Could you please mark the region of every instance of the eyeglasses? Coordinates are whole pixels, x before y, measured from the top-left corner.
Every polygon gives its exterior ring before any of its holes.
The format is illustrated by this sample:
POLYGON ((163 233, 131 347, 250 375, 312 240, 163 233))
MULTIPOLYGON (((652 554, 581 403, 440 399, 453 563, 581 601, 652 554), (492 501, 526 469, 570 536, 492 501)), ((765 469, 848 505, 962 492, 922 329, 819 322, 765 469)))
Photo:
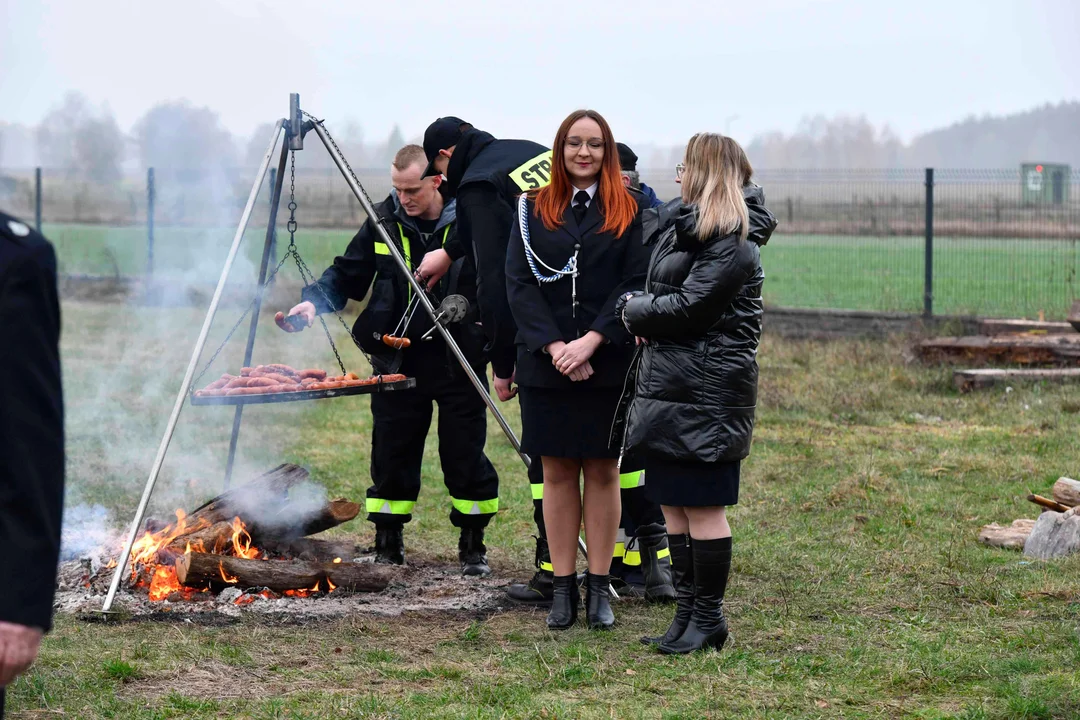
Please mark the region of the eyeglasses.
MULTIPOLYGON (((587 140, 588 147, 593 150, 602 150, 604 146, 604 141, 601 139, 594 139, 587 140)), ((566 144, 568 147, 575 148, 580 148, 583 144, 581 139, 576 137, 567 138, 566 144)))
POLYGON ((686 169, 684 163, 679 163, 675 166, 676 178, 681 180, 683 176, 686 169))

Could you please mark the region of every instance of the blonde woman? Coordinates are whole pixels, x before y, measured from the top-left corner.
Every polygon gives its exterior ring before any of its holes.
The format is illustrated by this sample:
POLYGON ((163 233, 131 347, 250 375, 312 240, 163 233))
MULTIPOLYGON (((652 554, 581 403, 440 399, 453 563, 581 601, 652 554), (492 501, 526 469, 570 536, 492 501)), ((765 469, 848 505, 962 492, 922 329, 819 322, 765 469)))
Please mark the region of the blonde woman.
POLYGON ((756 353, 761 332, 763 275, 759 253, 777 223, 766 209, 761 189, 750 183, 752 169, 742 149, 732 138, 702 132, 689 140, 684 161, 676 170, 682 186, 682 207, 660 213, 672 218, 655 243, 645 292, 625 294, 617 308, 628 330, 640 340, 633 399, 625 419, 624 453, 644 459, 648 495, 661 505, 667 524, 677 599, 676 618, 662 637, 642 639, 668 654, 722 647, 729 633, 722 606, 730 567, 732 542, 725 508, 738 502, 740 461, 749 454, 757 390, 756 353))

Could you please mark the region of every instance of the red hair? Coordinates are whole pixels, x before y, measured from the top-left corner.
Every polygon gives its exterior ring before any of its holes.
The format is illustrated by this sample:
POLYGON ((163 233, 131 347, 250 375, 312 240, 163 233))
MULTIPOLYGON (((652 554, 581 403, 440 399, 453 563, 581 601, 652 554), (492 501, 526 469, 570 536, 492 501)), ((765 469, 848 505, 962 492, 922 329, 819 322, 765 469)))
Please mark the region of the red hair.
POLYGON ((622 181, 617 148, 609 125, 600 114, 592 110, 575 110, 563 121, 556 134, 552 156, 553 165, 550 184, 534 193, 536 213, 548 230, 554 230, 563 224, 563 215, 570 204, 573 188, 565 163, 565 147, 571 126, 582 118, 592 119, 599 125, 603 136, 604 154, 598 179, 599 183, 598 194, 604 215, 603 232, 611 232, 620 237, 632 223, 638 212, 638 204, 622 181))

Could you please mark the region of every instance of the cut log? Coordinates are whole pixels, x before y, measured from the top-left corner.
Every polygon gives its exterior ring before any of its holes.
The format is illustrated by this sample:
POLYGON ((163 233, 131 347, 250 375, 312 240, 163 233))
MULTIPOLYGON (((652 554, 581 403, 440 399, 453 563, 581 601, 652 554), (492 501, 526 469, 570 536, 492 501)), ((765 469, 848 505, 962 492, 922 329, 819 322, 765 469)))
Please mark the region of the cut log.
POLYGON ((314 535, 355 519, 360 512, 361 508, 359 504, 351 502, 343 498, 338 498, 327 503, 318 514, 306 521, 302 529, 301 536, 314 535))
POLYGON ((350 540, 326 540, 311 538, 300 538, 286 541, 271 541, 259 546, 268 555, 272 557, 283 557, 307 561, 330 562, 336 559, 340 559, 344 562, 349 561, 362 555, 364 551, 362 547, 350 540))
POLYGON ((992 546, 1010 549, 1022 550, 1037 520, 1029 519, 1016 519, 1008 526, 1003 526, 993 523, 984 526, 979 535, 979 542, 992 546))
POLYGON ((990 387, 999 382, 1011 380, 1018 381, 1075 382, 1080 382, 1080 368, 1013 369, 984 368, 980 369, 957 370, 953 372, 954 384, 961 392, 967 392, 974 389, 990 387))
POLYGON ((945 337, 926 340, 919 344, 919 354, 924 361, 934 363, 962 362, 975 365, 996 364, 1039 365, 1080 365, 1080 332, 1071 334, 1031 336, 1027 335, 994 336, 945 337))
POLYGON ((979 332, 984 335, 1013 334, 1022 333, 1061 334, 1074 332, 1073 326, 1068 322, 1052 322, 1032 320, 1008 319, 986 319, 979 322, 979 332))
POLYGON ((317 586, 324 591, 329 591, 331 582, 337 589, 364 592, 378 592, 384 590, 396 573, 386 566, 369 563, 332 562, 253 560, 202 553, 189 553, 176 558, 175 565, 179 582, 186 586, 203 588, 209 586, 215 587, 234 586, 239 588, 266 587, 276 592, 311 589, 317 586))
POLYGON ((1055 483, 1052 489, 1052 495, 1054 500, 1059 503, 1066 506, 1073 507, 1080 505, 1080 481, 1065 477, 1061 477, 1055 483))
POLYGON ((1024 555, 1042 559, 1050 559, 1070 555, 1080 550, 1080 508, 1073 508, 1064 513, 1050 512, 1043 513, 1037 521, 1024 546, 1024 555))
POLYGON ((169 545, 168 550, 173 554, 183 554, 186 548, 190 543, 194 551, 203 551, 209 553, 220 553, 232 548, 233 523, 229 521, 222 521, 209 526, 205 526, 192 532, 180 535, 169 545))
POLYGON ((1055 501, 1036 494, 1029 494, 1026 499, 1049 510, 1057 512, 1064 512, 1070 509, 1070 508, 1055 501))

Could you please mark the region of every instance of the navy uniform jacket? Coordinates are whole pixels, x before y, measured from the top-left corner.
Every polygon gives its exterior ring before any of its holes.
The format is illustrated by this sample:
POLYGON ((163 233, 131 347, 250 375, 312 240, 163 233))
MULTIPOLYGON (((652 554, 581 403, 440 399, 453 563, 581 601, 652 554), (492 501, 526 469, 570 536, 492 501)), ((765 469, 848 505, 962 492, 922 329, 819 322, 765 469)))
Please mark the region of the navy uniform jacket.
MULTIPOLYGON (((651 250, 643 245, 640 214, 621 237, 599 230, 604 223, 598 194, 590 204, 580 227, 569 205, 564 214, 563 224, 554 231, 547 230, 535 213, 533 201, 528 204, 531 245, 535 254, 551 267, 562 269, 579 243, 577 290, 578 309, 575 317, 572 302, 572 281, 569 275, 551 283, 539 283, 528 264, 519 224, 514 222, 507 251, 506 268, 507 297, 517 326, 517 384, 524 386, 559 388, 584 387, 622 387, 634 350, 633 340, 615 313, 615 303, 623 293, 643 289, 651 250), (574 382, 557 371, 543 348, 553 341, 571 342, 591 330, 597 331, 609 341, 597 349, 590 361, 595 374, 586 381, 574 382)), ((640 194, 634 193, 640 208, 646 201, 640 194)), ((537 264, 541 275, 551 275, 550 271, 537 264)))
POLYGON ((487 353, 496 376, 509 379, 514 371, 514 345, 515 329, 504 291, 506 244, 515 215, 516 201, 520 193, 539 188, 550 183, 551 151, 543 145, 524 140, 500 140, 483 131, 472 129, 466 132, 458 143, 447 169, 447 180, 442 187, 446 193, 457 198, 458 235, 461 251, 475 266, 478 304, 487 341, 487 353))
POLYGON ((60 312, 56 283, 56 262, 52 246, 40 235, 16 219, 0 212, 0 549, 0 575, 8 584, 0 594, 0 621, 50 630, 60 545, 64 474, 63 408, 59 351, 60 312))

